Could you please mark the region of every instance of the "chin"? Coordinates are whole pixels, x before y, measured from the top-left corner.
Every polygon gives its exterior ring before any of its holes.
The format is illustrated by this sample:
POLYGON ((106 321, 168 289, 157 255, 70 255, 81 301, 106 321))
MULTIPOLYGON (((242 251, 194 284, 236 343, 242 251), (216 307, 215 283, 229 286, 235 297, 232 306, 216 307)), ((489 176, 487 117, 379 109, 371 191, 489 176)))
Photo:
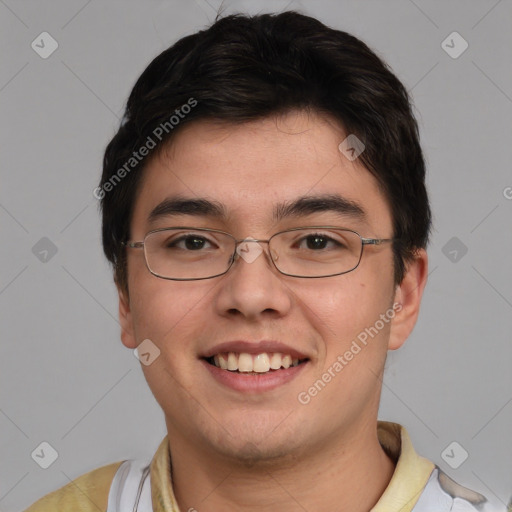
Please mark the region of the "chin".
POLYGON ((229 445, 217 446, 216 448, 224 458, 229 458, 235 464, 247 469, 259 467, 263 470, 267 470, 278 465, 281 467, 288 462, 289 463, 297 459, 297 453, 296 446, 292 446, 289 442, 285 441, 281 443, 273 443, 263 442, 256 444, 250 441, 246 441, 240 440, 240 443, 229 443, 229 445))
POLYGON ((257 464, 263 468, 275 465, 278 460, 280 467, 286 460, 291 461, 296 459, 299 452, 304 445, 304 432, 299 425, 285 427, 283 420, 288 414, 279 417, 273 416, 275 421, 269 421, 249 424, 245 422, 230 425, 229 434, 221 427, 214 437, 208 435, 205 440, 220 456, 227 458, 243 467, 253 467, 257 464))

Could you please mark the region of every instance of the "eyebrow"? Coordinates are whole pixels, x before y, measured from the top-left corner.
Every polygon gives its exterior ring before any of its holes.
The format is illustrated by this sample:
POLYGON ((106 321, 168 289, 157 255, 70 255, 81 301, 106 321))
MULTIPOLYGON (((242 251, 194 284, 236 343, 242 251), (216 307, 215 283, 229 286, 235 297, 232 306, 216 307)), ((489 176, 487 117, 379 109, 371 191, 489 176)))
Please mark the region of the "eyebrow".
POLYGON ((366 213, 362 206, 356 202, 348 199, 336 194, 326 194, 328 195, 304 196, 290 202, 280 203, 274 207, 273 219, 277 222, 288 217, 298 217, 310 215, 316 213, 331 212, 354 218, 360 220, 365 220, 366 213))
MULTIPOLYGON (((291 201, 282 202, 274 206, 273 213, 273 221, 277 222, 287 218, 298 218, 316 213, 331 212, 361 220, 366 220, 366 212, 360 204, 354 201, 335 194, 327 194, 314 196, 304 196, 291 201)), ((169 197, 157 205, 149 214, 148 221, 153 222, 163 217, 175 215, 188 215, 200 217, 208 217, 225 221, 228 217, 226 208, 222 203, 202 198, 169 197)))
POLYGON ((182 215, 203 216, 221 219, 227 219, 227 211, 222 203, 201 198, 196 199, 194 198, 171 197, 165 199, 154 208, 150 213, 148 217, 148 222, 153 222, 162 217, 174 215, 182 215))

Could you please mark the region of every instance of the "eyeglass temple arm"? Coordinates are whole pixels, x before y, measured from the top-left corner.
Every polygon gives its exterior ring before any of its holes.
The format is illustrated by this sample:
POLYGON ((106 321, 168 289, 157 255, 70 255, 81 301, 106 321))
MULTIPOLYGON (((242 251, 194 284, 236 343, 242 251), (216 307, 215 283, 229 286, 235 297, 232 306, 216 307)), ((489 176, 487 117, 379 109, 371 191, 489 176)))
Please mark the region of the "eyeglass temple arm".
POLYGON ((138 241, 140 242, 121 242, 121 246, 122 245, 129 248, 143 248, 144 246, 144 242, 142 241, 138 241))
POLYGON ((382 243, 395 241, 393 240, 395 239, 381 239, 367 238, 361 237, 361 238, 363 245, 381 245, 382 243))

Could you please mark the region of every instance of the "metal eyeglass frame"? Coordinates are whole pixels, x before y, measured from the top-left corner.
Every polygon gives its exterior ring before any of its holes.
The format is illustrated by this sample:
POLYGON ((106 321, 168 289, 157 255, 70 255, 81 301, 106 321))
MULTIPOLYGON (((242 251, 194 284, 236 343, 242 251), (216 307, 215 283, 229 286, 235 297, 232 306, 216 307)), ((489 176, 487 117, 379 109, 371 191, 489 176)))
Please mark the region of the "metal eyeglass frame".
POLYGON ((198 228, 187 226, 178 226, 152 230, 145 234, 143 241, 129 241, 120 243, 127 248, 141 248, 143 249, 146 266, 149 272, 156 277, 167 280, 180 281, 190 281, 210 279, 224 275, 230 270, 236 260, 238 244, 245 242, 268 243, 276 236, 284 233, 308 229, 333 229, 355 233, 361 240, 361 249, 357 263, 354 267, 349 270, 342 272, 333 274, 318 276, 304 276, 289 274, 280 270, 276 264, 271 254, 270 259, 277 271, 283 275, 291 277, 309 279, 314 279, 337 276, 351 272, 357 268, 361 262, 363 251, 365 245, 380 245, 387 242, 392 242, 396 240, 395 238, 369 238, 361 236, 359 233, 351 229, 333 226, 308 226, 293 228, 281 231, 274 234, 267 240, 259 239, 244 239, 238 240, 231 234, 221 230, 209 228, 198 228), (154 272, 149 266, 145 249, 145 241, 148 236, 157 232, 178 230, 180 229, 220 233, 228 236, 234 240, 235 244, 234 250, 228 267, 224 272, 207 277, 193 278, 177 278, 165 277, 154 272))

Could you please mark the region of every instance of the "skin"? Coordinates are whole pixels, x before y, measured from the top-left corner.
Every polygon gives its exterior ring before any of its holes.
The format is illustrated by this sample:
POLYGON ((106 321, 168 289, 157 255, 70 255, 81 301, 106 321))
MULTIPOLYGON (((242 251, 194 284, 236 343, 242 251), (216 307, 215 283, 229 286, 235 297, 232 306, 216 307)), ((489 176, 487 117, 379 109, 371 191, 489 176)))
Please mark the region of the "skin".
MULTIPOLYGON (((427 273, 426 251, 419 250, 398 287, 393 282, 392 244, 365 246, 360 266, 351 273, 322 279, 298 279, 279 274, 265 253, 250 264, 239 258, 227 274, 210 280, 182 282, 159 279, 147 271, 142 250, 128 250, 128 295, 119 288, 119 309, 123 344, 131 350, 148 337, 162 351, 150 366, 142 366, 147 382, 164 412, 170 443, 174 491, 182 510, 228 511, 312 510, 367 511, 378 501, 393 475, 394 465, 378 443, 376 427, 382 375, 387 351, 402 346, 416 322, 427 273), (259 341, 263 339, 280 340, 308 355, 309 362, 294 380, 274 390, 254 394, 235 391, 218 383, 204 367, 198 356, 220 342, 235 340, 259 341), (299 393, 307 390, 348 348, 359 332, 373 325, 396 302, 403 308, 333 380, 305 406, 296 399, 299 393)), ((183 225, 216 228, 232 233, 238 240, 248 237, 267 239, 275 232, 292 227, 323 224, 351 228, 367 237, 392 238, 392 221, 389 207, 375 179, 357 160, 350 162, 337 148, 347 135, 333 120, 300 111, 236 126, 203 120, 186 126, 174 137, 172 145, 149 161, 134 209, 130 240, 142 240, 150 229, 183 225), (329 212, 274 222, 271 216, 274 203, 333 192, 360 204, 366 212, 365 221, 329 212), (176 193, 184 197, 205 198, 223 203, 229 215, 224 220, 186 215, 170 216, 149 225, 148 214, 160 201, 176 193)))

